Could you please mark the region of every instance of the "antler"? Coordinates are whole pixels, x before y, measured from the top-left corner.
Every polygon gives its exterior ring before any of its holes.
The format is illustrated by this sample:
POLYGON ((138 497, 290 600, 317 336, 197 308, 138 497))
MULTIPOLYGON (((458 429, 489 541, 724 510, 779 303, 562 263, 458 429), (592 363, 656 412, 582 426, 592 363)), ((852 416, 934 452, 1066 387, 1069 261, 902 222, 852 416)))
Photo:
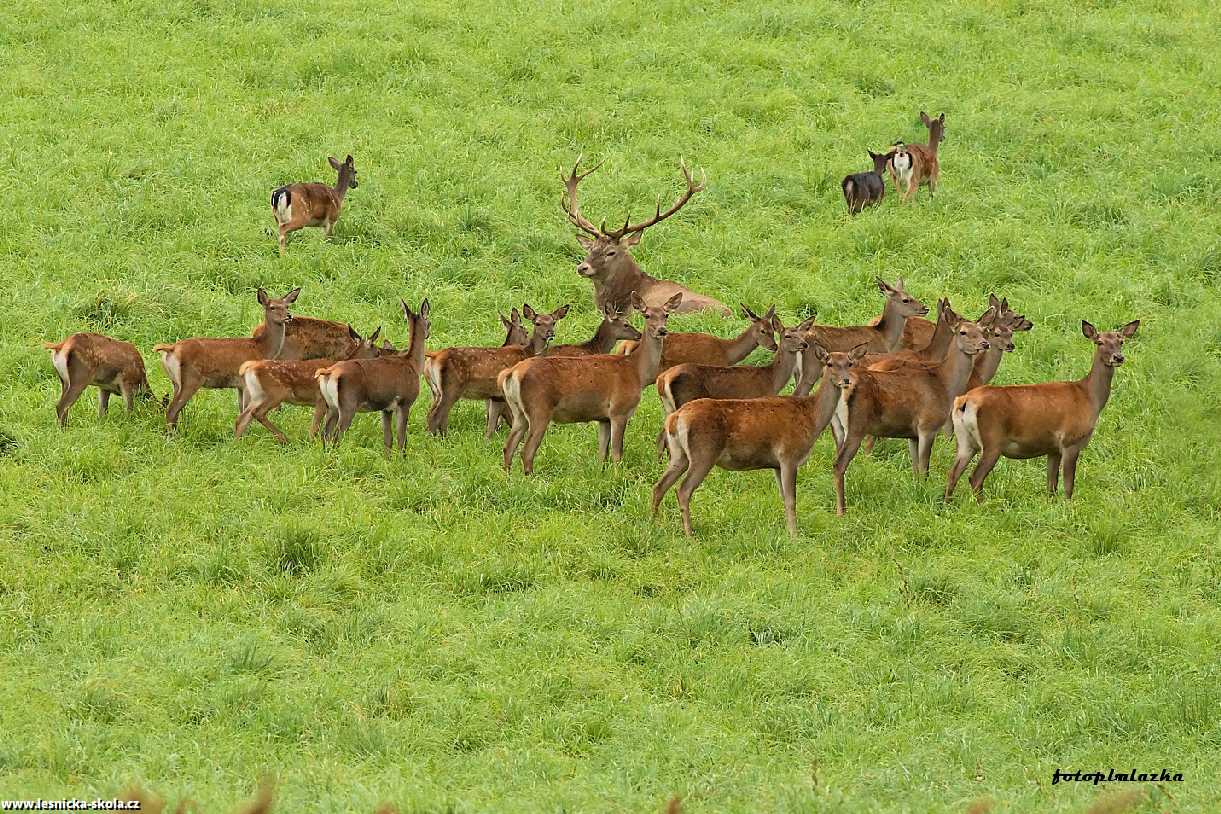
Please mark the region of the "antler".
MULTIPOLYGON (((581 214, 578 203, 577 186, 582 180, 595 171, 601 166, 601 162, 586 172, 578 174, 579 166, 583 156, 579 156, 571 173, 565 179, 565 192, 561 200, 561 205, 570 221, 576 227, 594 237, 604 237, 603 232, 581 214)), ((561 169, 561 178, 563 174, 561 169)))
POLYGON ((694 194, 706 188, 706 173, 702 173, 702 180, 699 184, 695 183, 689 170, 680 158, 679 167, 685 179, 687 187, 683 195, 678 199, 676 203, 663 213, 660 208, 660 199, 658 202, 656 211, 654 216, 648 220, 634 225, 630 224, 630 215, 621 228, 616 230, 606 230, 605 225, 602 226, 602 232, 607 238, 618 239, 628 234, 639 233, 676 213, 687 203, 694 194))

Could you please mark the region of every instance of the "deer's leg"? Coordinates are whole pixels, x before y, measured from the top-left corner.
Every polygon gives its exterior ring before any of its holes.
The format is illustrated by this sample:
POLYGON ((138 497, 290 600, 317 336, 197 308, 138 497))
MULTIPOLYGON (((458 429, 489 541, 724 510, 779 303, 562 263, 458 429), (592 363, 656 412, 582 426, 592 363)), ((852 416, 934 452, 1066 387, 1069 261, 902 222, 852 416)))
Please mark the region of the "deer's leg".
POLYGON ((969 482, 978 502, 982 502, 982 486, 985 480, 1001 456, 1001 449, 999 445, 992 448, 984 447, 979 462, 972 474, 969 482))
POLYGON ((400 404, 397 412, 396 419, 398 439, 398 447, 400 454, 405 454, 405 447, 407 436, 408 421, 412 403, 400 404))
POLYGON ((846 511, 845 490, 845 474, 862 441, 862 436, 854 436, 848 435, 838 452, 834 466, 834 471, 836 494, 836 515, 844 515, 846 511))
POLYGON ((324 237, 329 240, 332 237, 333 229, 335 221, 331 220, 328 220, 324 222, 323 228, 324 232, 324 237))
MULTIPOLYGON (((279 443, 284 444, 290 443, 288 438, 281 429, 268 419, 267 415, 281 403, 268 399, 259 404, 248 405, 246 412, 272 433, 279 443)), ((250 419, 246 421, 247 425, 250 419)))
POLYGON ((909 449, 910 464, 914 475, 920 475, 918 464, 919 458, 919 442, 917 438, 912 438, 907 441, 909 449))
POLYGON ((492 399, 488 399, 485 404, 486 423, 485 430, 485 439, 489 439, 493 437, 498 429, 506 406, 504 402, 492 399))
POLYGON ((927 479, 934 442, 939 428, 934 428, 920 432, 917 444, 917 456, 913 461, 916 474, 927 479))
POLYGON ((333 446, 334 437, 338 424, 340 413, 338 409, 333 409, 328 406, 327 411, 326 422, 322 432, 321 438, 324 448, 329 441, 333 446))
POLYGON ((234 428, 235 438, 241 438, 253 417, 258 404, 252 404, 240 413, 235 421, 234 428))
POLYGON ((391 452, 394 444, 394 438, 391 420, 392 414, 392 410, 383 410, 381 413, 381 418, 385 451, 388 456, 391 452))
POLYGON ((678 488, 676 495, 682 515, 684 531, 689 537, 694 535, 690 512, 690 501, 692 494, 711 470, 715 460, 714 456, 705 456, 704 460, 690 460, 685 478, 678 488))
POLYGON ((171 429, 175 429, 181 412, 185 406, 202 385, 202 381, 191 371, 183 370, 181 374, 181 384, 167 410, 167 426, 171 429))
POLYGON ((630 412, 622 416, 610 418, 610 428, 611 458, 613 462, 618 463, 622 461, 624 453, 624 442, 626 427, 632 415, 630 412))
POLYGON ((659 460, 665 460, 667 450, 665 424, 665 419, 663 416, 663 421, 661 429, 658 434, 656 441, 657 441, 657 452, 659 460))
POLYGON ((354 404, 350 406, 341 403, 339 411, 339 415, 338 422, 331 440, 332 446, 337 446, 340 442, 350 427, 356 413, 354 404))
POLYGON ((279 253, 283 257, 286 253, 286 244, 288 232, 288 225, 283 223, 279 225, 278 236, 279 253))
POLYGON ((99 386, 98 391, 98 414, 99 418, 103 418, 107 415, 108 409, 108 405, 111 393, 103 387, 99 386))
POLYGON ((862 444, 863 452, 868 455, 871 454, 876 440, 874 436, 866 436, 862 444))
POLYGON ((88 377, 82 375, 78 377, 69 376, 68 383, 64 383, 62 394, 56 406, 57 418, 58 423, 61 428, 66 428, 69 411, 71 407, 80 397, 90 382, 88 377))
POLYGON ((319 397, 315 403, 309 434, 311 439, 317 435, 320 426, 327 412, 327 408, 324 400, 319 397))
POLYGON ((798 535, 798 530, 796 512, 796 484, 797 468, 794 464, 782 462, 780 466, 775 472, 776 478, 784 505, 787 529, 790 535, 794 537, 798 535))
POLYGON ((609 419, 598 420, 598 435, 599 457, 599 462, 605 462, 607 458, 610 444, 611 427, 611 423, 609 419))
POLYGON ((511 462, 519 444, 528 429, 529 424, 524 415, 515 414, 503 451, 503 464, 506 472, 511 471, 511 462))
POLYGON ((430 431, 435 434, 445 435, 448 431, 448 422, 449 414, 454 405, 459 400, 458 389, 455 385, 447 387, 443 382, 440 399, 434 402, 432 409, 432 419, 430 431))
POLYGON ((1079 446, 1070 449, 1066 449, 1063 454, 1063 470, 1064 488, 1066 499, 1071 499, 1074 491, 1076 469, 1079 456, 1082 448, 1079 446))
POLYGON ((134 411, 134 399, 135 393, 132 387, 125 381, 121 381, 119 385, 121 395, 124 401, 124 405, 127 412, 130 413, 134 411))
POLYGON ((951 497, 961 476, 978 450, 970 438, 968 433, 964 432, 962 436, 958 437, 957 455, 948 476, 944 495, 944 499, 948 501, 951 497))
POLYGON ((527 475, 532 475, 534 458, 546 432, 550 422, 551 415, 548 413, 531 416, 529 420, 529 429, 522 452, 523 472, 527 475))
POLYGON ((1047 455, 1047 486, 1049 494, 1054 497, 1057 493, 1059 481, 1059 472, 1062 460, 1062 456, 1060 452, 1054 452, 1047 455))
POLYGON ((689 461, 685 452, 675 443, 670 449, 670 462, 668 467, 655 485, 652 491, 651 513, 654 518, 657 514, 659 507, 667 492, 688 469, 689 461))

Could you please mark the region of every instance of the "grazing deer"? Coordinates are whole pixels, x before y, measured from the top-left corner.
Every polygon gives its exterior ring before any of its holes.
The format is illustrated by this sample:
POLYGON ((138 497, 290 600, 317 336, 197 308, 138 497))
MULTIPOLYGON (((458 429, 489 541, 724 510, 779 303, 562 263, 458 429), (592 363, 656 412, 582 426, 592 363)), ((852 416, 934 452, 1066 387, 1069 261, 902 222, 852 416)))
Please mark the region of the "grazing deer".
POLYGON ((922 110, 919 118, 929 131, 929 142, 923 145, 919 144, 905 145, 911 157, 911 168, 907 176, 905 186, 900 187, 898 179, 892 173, 896 187, 900 189, 901 199, 906 202, 914 197, 919 186, 928 185, 930 198, 934 194, 939 178, 938 146, 945 138, 945 112, 941 113, 936 119, 932 119, 922 110))
MULTIPOLYGON (((659 369, 665 370, 677 365, 686 363, 719 366, 735 365, 744 360, 758 346, 774 352, 777 348, 772 321, 775 315, 774 304, 761 318, 745 305, 741 305, 742 317, 750 322, 739 335, 731 339, 725 339, 704 333, 694 332, 668 332, 659 369)), ((635 349, 637 342, 622 342, 618 352, 622 354, 629 353, 635 349)), ((651 380, 645 385, 652 384, 651 380)))
MULTIPOLYGON (((310 359, 306 360, 258 360, 244 363, 238 371, 243 380, 248 404, 235 421, 235 438, 241 438, 252 419, 266 427, 282 443, 288 443, 288 438, 266 415, 284 403, 315 407, 309 435, 312 439, 316 435, 326 411, 326 404, 321 395, 315 375, 318 370, 335 364, 336 360, 310 359)), ((356 345, 343 359, 370 359, 386 353, 376 345, 381 331, 380 325, 366 341, 349 326, 356 345)))
POLYGON ((900 194, 910 186, 913 167, 913 156, 903 141, 896 141, 892 148, 889 165, 890 175, 895 187, 896 193, 900 194))
MULTIPOLYGON (((811 345, 818 344, 826 351, 845 352, 864 345, 864 352, 887 353, 894 351, 897 347, 906 322, 912 317, 926 315, 929 308, 906 292, 902 278, 893 287, 877 277, 876 282, 880 290, 887 298, 881 317, 872 324, 863 326, 845 327, 817 325, 810 329, 807 338, 811 345)), ((797 387, 794 394, 802 396, 808 395, 821 374, 821 357, 814 353, 803 353, 797 387)))
POLYGON ((601 355, 610 353, 616 342, 622 340, 633 342, 641 339, 642 334, 628 322, 629 312, 621 310, 614 306, 609 306, 602 310, 603 318, 593 336, 583 343, 558 345, 547 347, 543 354, 547 356, 576 356, 601 355))
POLYGON ((857 214, 867 207, 875 205, 883 199, 885 192, 885 185, 883 173, 893 153, 878 154, 871 151, 867 152, 875 166, 871 171, 849 175, 842 180, 841 185, 844 197, 849 209, 850 214, 857 214))
POLYGON ((143 359, 135 346, 130 343, 95 333, 75 333, 58 343, 43 342, 43 348, 51 351, 51 361, 61 380, 61 396, 56 405, 57 421, 61 428, 66 428, 69 410, 89 385, 96 385, 99 391, 98 408, 100 418, 106 416, 110 395, 121 394, 128 412, 133 412, 135 398, 154 399, 148 383, 143 359))
MULTIPOLYGON (((816 440, 832 419, 841 393, 828 375, 813 396, 752 398, 748 399, 695 399, 666 417, 664 429, 671 462, 652 490, 652 513, 655 518, 666 493, 685 472, 687 476, 676 492, 686 535, 693 535, 690 511, 690 497, 715 465, 728 470, 773 469, 784 504, 787 530, 794 537, 798 531, 796 516, 796 473, 809 455, 816 440)), ((811 344, 810 350, 819 354, 830 372, 845 363, 846 353, 829 353, 811 344)))
MULTIPOLYGON (((656 377, 656 388, 666 416, 685 404, 698 398, 741 399, 758 398, 777 395, 794 375, 800 354, 807 349, 806 335, 814 320, 813 316, 793 327, 785 328, 778 317, 772 315, 771 320, 773 329, 781 338, 770 364, 765 366, 719 366, 685 363, 664 370, 656 377)), ((658 438, 658 455, 665 455, 665 425, 663 416, 663 426, 658 438)), ((667 345, 675 335, 670 333, 666 340, 667 345)), ((663 360, 666 354, 663 345, 663 360)))
POLYGON ((970 479, 970 487, 981 502, 983 483, 1001 456, 1018 459, 1047 456, 1047 486, 1050 494, 1055 495, 1062 463, 1066 498, 1072 498, 1078 457, 1090 441, 1099 416, 1109 399, 1115 369, 1124 363, 1123 343, 1137 333, 1141 320, 1135 320, 1114 331, 1100 332, 1089 322, 1082 320, 1082 333, 1096 345, 1090 372, 1081 380, 1028 385, 982 386, 971 390, 954 401, 952 416, 957 445, 957 456, 949 474, 944 499, 951 498, 960 477, 976 453, 982 451, 982 456, 970 479))
POLYGON ((972 369, 974 356, 990 346, 978 324, 964 320, 958 324, 953 344, 943 360, 935 364, 910 364, 893 371, 864 370, 858 365, 863 356, 859 348, 849 354, 849 365, 835 382, 842 391, 831 426, 838 446, 834 468, 837 515, 845 512, 844 475, 865 436, 908 438, 913 472, 926 477, 934 439, 947 419, 954 399, 963 392, 972 369))
POLYGON ((404 301, 400 300, 401 310, 410 327, 410 339, 407 351, 366 359, 355 359, 338 362, 315 372, 318 388, 327 406, 326 422, 322 434, 324 444, 338 445, 358 412, 381 412, 385 451, 388 455, 393 449, 397 428, 399 452, 405 452, 406 435, 410 410, 418 396, 427 340, 430 330, 430 303, 426 298, 415 313, 404 301), (392 417, 397 421, 392 429, 392 417))
POLYGON ((614 463, 622 460, 624 434, 628 422, 638 406, 644 384, 656 378, 661 358, 668 317, 679 309, 683 294, 677 293, 659 307, 646 305, 638 293, 631 294, 633 307, 644 315, 645 325, 644 338, 630 355, 599 355, 580 357, 557 357, 537 356, 524 360, 501 374, 498 380, 513 416, 512 427, 504 449, 503 460, 506 471, 510 471, 513 455, 524 436, 526 441, 521 454, 524 474, 532 474, 535 454, 550 423, 575 423, 598 422, 599 459, 605 461, 609 452, 614 463))
POLYGON ((718 301, 670 281, 657 279, 643 272, 629 250, 639 243, 644 231, 676 213, 697 193, 705 189, 705 183, 696 184, 686 166, 680 162, 680 168, 686 182, 686 190, 676 203, 663 213, 659 203, 654 216, 633 226, 629 217, 619 229, 608 229, 604 223, 598 228, 580 213, 577 192, 578 184, 599 167, 578 175, 580 157, 576 165, 565 181, 565 191, 561 204, 570 222, 589 237, 578 235, 577 240, 587 253, 577 268, 577 273, 593 282, 596 306, 601 310, 610 304, 625 312, 630 310, 631 294, 635 291, 650 307, 659 307, 677 294, 683 295, 681 313, 710 309, 730 316, 730 310, 718 301))
MULTIPOLYGON (((541 354, 555 334, 555 324, 568 313, 570 306, 565 305, 550 313, 538 312, 525 303, 522 314, 534 325, 529 342, 524 345, 511 345, 498 348, 472 347, 453 347, 437 352, 427 370, 429 385, 434 397, 427 419, 427 430, 434 434, 445 434, 448 430, 448 417, 453 406, 461 399, 503 399, 497 381, 497 374, 526 358, 541 354)), ((489 410, 489 429, 491 429, 491 410, 489 410)))
POLYGON ((276 188, 271 195, 271 203, 278 225, 280 254, 285 255, 288 234, 305 227, 322 227, 327 238, 331 236, 334 224, 339 218, 342 204, 348 190, 358 188, 357 174, 353 158, 349 153, 343 163, 329 155, 328 161, 338 174, 336 186, 332 187, 322 183, 296 183, 276 188))
POLYGON ((264 310, 264 330, 258 338, 197 338, 180 340, 174 343, 154 345, 153 350, 161 355, 162 365, 173 386, 173 397, 167 410, 167 427, 173 429, 183 408, 200 388, 219 389, 233 388, 237 390, 238 413, 245 409, 243 383, 239 372, 243 363, 254 360, 279 358, 283 346, 287 323, 293 318, 288 310, 300 294, 299 286, 280 299, 271 299, 263 288, 257 290, 258 301, 264 310))

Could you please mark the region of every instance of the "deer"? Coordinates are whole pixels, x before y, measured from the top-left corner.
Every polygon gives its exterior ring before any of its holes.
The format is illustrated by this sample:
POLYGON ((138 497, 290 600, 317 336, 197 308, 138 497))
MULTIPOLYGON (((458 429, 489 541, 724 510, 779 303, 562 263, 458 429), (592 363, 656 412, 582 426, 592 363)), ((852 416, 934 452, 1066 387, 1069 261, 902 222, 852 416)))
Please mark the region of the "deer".
POLYGON ((1079 456, 1091 439, 1101 412, 1109 400, 1115 370, 1125 362, 1124 343, 1137 333, 1141 320, 1134 320, 1114 331, 1099 332, 1095 326, 1083 319, 1081 326, 1082 334, 1096 346, 1091 366, 1084 379, 1023 385, 996 386, 986 385, 972 389, 954 401, 952 417, 957 449, 956 459, 949 473, 944 495, 945 501, 951 499, 959 479, 974 456, 982 451, 980 460, 968 481, 978 501, 983 501, 982 486, 1001 456, 1013 459, 1024 459, 1047 456, 1047 486, 1049 495, 1056 496, 1062 466, 1066 499, 1072 499, 1079 456))
POLYGON ((425 358, 426 342, 430 332, 430 302, 425 298, 416 313, 405 301, 400 300, 401 310, 409 326, 410 339, 407 350, 374 358, 344 360, 318 370, 314 373, 318 388, 327 407, 326 421, 322 433, 323 444, 333 448, 339 444, 357 412, 381 412, 385 453, 390 456, 394 447, 396 430, 399 453, 404 453, 409 415, 420 389, 420 377, 425 358))
POLYGON ((320 183, 295 183, 279 187, 271 193, 271 204, 278 226, 279 250, 282 257, 285 253, 288 234, 306 227, 322 227, 326 238, 331 238, 334 225, 338 219, 347 190, 358 188, 357 173, 353 158, 349 153, 341 164, 334 156, 328 156, 328 162, 337 173, 337 184, 333 187, 320 183))
POLYGON ((656 378, 667 333, 666 324, 670 315, 680 310, 683 293, 675 293, 660 306, 647 305, 638 293, 631 292, 632 307, 644 316, 644 336, 634 351, 627 355, 596 355, 580 357, 532 356, 503 372, 497 377, 514 420, 503 452, 505 471, 511 471, 512 457, 524 436, 526 442, 520 454, 525 475, 533 474, 534 458, 550 423, 598 423, 599 457, 604 463, 609 455, 614 463, 622 461, 624 434, 628 423, 639 404, 644 384, 656 378))
MULTIPOLYGON (((877 277, 875 283, 887 299, 881 316, 874 324, 862 326, 844 327, 816 325, 808 331, 808 340, 819 345, 826 351, 847 352, 859 346, 865 346, 865 352, 888 353, 897 349, 906 322, 912 317, 924 316, 929 312, 928 307, 908 293, 901 278, 892 286, 877 277)), ((821 357, 814 353, 802 353, 798 383, 793 395, 808 396, 821 374, 821 357)))
POLYGON ((602 310, 603 318, 593 336, 583 343, 548 346, 544 352, 544 356, 577 356, 602 355, 610 353, 617 341, 626 340, 633 343, 641 339, 642 334, 628 322, 629 313, 614 306, 608 306, 602 310))
MULTIPOLYGON (((775 315, 774 305, 761 317, 744 305, 740 305, 742 316, 750 323, 737 337, 725 339, 705 333, 693 332, 668 332, 659 369, 663 371, 679 364, 687 363, 718 366, 736 366, 758 347, 773 351, 777 349, 772 321, 775 315)), ((636 346, 636 342, 626 341, 621 343, 618 352, 622 354, 630 353, 636 346)))
MULTIPOLYGON (((307 317, 294 314, 293 318, 286 326, 285 339, 278 359, 285 361, 306 360, 334 360, 347 358, 357 350, 362 341, 349 323, 307 317)), ((252 333, 253 338, 260 340, 267 329, 266 323, 260 323, 252 333)))
MULTIPOLYGON (((656 388, 666 416, 685 404, 698 398, 741 399, 759 398, 777 395, 794 375, 800 354, 808 348, 806 336, 814 320, 813 316, 792 327, 786 328, 775 314, 771 318, 772 328, 780 339, 770 364, 763 366, 722 366, 684 363, 664 370, 656 377, 656 388)), ((666 449, 664 415, 663 425, 658 437, 658 456, 664 456, 666 449)), ((670 333, 665 341, 669 343, 674 335, 670 333)))
POLYGON ((842 191, 851 215, 858 214, 866 208, 881 203, 885 193, 884 173, 893 153, 878 154, 869 149, 868 154, 875 167, 870 171, 848 175, 841 182, 842 191))
POLYGON ((917 144, 905 145, 911 157, 911 168, 906 177, 906 183, 902 188, 894 170, 892 168, 892 179, 900 192, 901 200, 905 202, 910 200, 915 196, 919 186, 926 185, 929 190, 929 197, 933 197, 939 178, 938 146, 945 138, 945 112, 934 119, 929 117, 924 111, 920 111, 920 120, 929 131, 929 140, 927 144, 917 144))
MULTIPOLYGON (((744 399, 695 399, 678 408, 665 419, 664 430, 670 457, 669 465, 652 490, 651 509, 655 520, 666 492, 686 473, 685 478, 676 493, 686 535, 693 536, 690 508, 691 496, 714 466, 736 471, 773 469, 784 506, 787 532, 792 536, 799 534, 796 513, 796 472, 809 456, 816 440, 831 421, 841 396, 833 375, 827 375, 813 396, 771 397, 744 399)), ((840 352, 829 353, 817 345, 810 345, 810 350, 820 354, 824 364, 831 373, 846 362, 847 354, 840 352)))
POLYGON ((258 303, 263 307, 265 330, 256 338, 196 338, 180 340, 174 343, 153 345, 153 350, 160 354, 163 367, 173 386, 173 395, 167 410, 166 422, 169 429, 175 429, 180 412, 200 388, 219 389, 236 388, 239 414, 245 407, 243 385, 239 371, 243 363, 254 360, 279 358, 284 342, 287 323, 293 319, 289 310, 301 291, 298 286, 279 299, 271 298, 262 287, 257 290, 258 303))
POLYGON ((892 371, 869 370, 859 364, 865 355, 861 346, 849 353, 849 363, 835 382, 841 394, 832 423, 837 449, 834 467, 837 515, 845 514, 844 475, 865 436, 908 438, 913 473, 926 478, 934 440, 948 417, 954 399, 963 392, 972 370, 974 356, 988 349, 989 343, 978 324, 963 320, 956 327, 953 345, 943 360, 934 364, 911 364, 892 371))
MULTIPOLYGON (((518 308, 513 308, 508 318, 498 313, 501 324, 506 330, 506 335, 501 347, 512 345, 524 345, 528 343, 529 336, 522 322, 518 308)), ((485 403, 486 424, 485 438, 493 437, 502 423, 508 423, 506 406, 502 398, 488 398, 485 403)), ((436 378, 431 369, 434 357, 442 351, 427 351, 424 367, 424 379, 429 385, 434 403, 438 397, 438 392, 432 388, 436 378)))
POLYGON ((660 307, 677 293, 682 295, 682 313, 713 309, 728 317, 732 312, 723 303, 671 281, 657 279, 645 273, 631 254, 631 248, 638 245, 645 230, 667 219, 683 208, 694 195, 706 188, 706 178, 697 184, 686 166, 681 160, 679 166, 686 183, 686 190, 670 208, 662 213, 659 202, 654 216, 637 224, 631 224, 629 215, 621 228, 612 229, 596 226, 581 213, 577 191, 579 183, 599 168, 600 164, 583 173, 579 173, 581 156, 571 172, 564 179, 565 191, 560 202, 568 219, 581 233, 576 238, 587 254, 577 267, 578 274, 591 281, 594 287, 595 303, 600 310, 611 304, 625 312, 630 310, 632 292, 636 292, 650 307, 660 307))
MULTIPOLYGON (((321 369, 332 365, 337 361, 322 359, 294 360, 256 360, 243 363, 239 370, 247 398, 246 408, 237 416, 234 429, 235 437, 240 439, 251 421, 256 420, 271 432, 280 443, 286 444, 290 439, 266 416, 283 403, 314 407, 314 414, 309 433, 310 438, 315 437, 326 412, 326 403, 322 397, 314 374, 321 369)), ((392 347, 387 351, 376 344, 381 332, 380 325, 368 339, 364 339, 349 325, 355 345, 342 359, 370 359, 394 351, 392 347)))
MULTIPOLYGON (((437 352, 428 368, 428 383, 434 396, 427 420, 427 428, 430 433, 441 435, 447 434, 449 413, 459 399, 499 399, 504 398, 497 384, 497 374, 526 358, 541 354, 555 334, 555 326, 571 309, 567 304, 551 312, 537 312, 528 304, 524 304, 523 314, 534 326, 528 343, 524 345, 511 345, 498 348, 470 347, 453 347, 437 352)), ((486 437, 491 437, 491 409, 489 408, 488 432, 486 437)))
MULTIPOLYGON (((909 362, 922 363, 930 363, 939 361, 949 349, 954 333, 954 328, 963 317, 954 312, 948 298, 939 298, 937 305, 937 318, 928 342, 918 349, 903 347, 901 342, 899 348, 888 353, 868 353, 864 359, 865 365, 871 369, 888 370, 909 362)), ((921 318, 912 318, 907 320, 909 324, 921 318)))
POLYGON ((52 363, 61 381, 61 395, 55 407, 58 426, 66 429, 70 409, 90 385, 98 387, 98 409, 99 419, 106 416, 111 395, 122 395, 128 413, 133 413, 136 399, 153 399, 142 357, 133 344, 100 334, 83 332, 73 334, 58 343, 44 342, 43 348, 50 351, 52 363))
POLYGON ((891 179, 894 184, 896 192, 900 194, 910 186, 914 160, 911 153, 903 141, 899 140, 892 147, 889 168, 891 179))

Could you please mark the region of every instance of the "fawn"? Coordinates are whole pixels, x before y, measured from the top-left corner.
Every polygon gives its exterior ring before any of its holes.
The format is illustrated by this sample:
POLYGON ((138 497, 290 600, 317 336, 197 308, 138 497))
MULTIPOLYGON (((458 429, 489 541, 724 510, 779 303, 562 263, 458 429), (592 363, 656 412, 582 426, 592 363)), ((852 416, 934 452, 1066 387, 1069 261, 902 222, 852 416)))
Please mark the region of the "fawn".
POLYGON ((911 153, 903 141, 897 141, 893 144, 889 165, 890 175, 895 187, 896 193, 900 194, 910 186, 914 162, 911 153))
POLYGON ((1139 328, 1141 320, 1135 320, 1114 331, 1100 332, 1089 322, 1082 321, 1082 334, 1096 345, 1089 373, 1081 380, 1022 385, 976 387, 955 400, 952 413, 953 425, 957 443, 957 455, 947 480, 945 499, 950 499, 963 472, 978 451, 982 456, 970 479, 970 487, 981 502, 983 483, 1001 456, 1018 459, 1047 456, 1047 487, 1051 495, 1056 495, 1062 463, 1066 498, 1072 498, 1078 457, 1091 440, 1099 415, 1109 399, 1115 369, 1124 363, 1123 345, 1139 328))
POLYGON ((51 359, 61 381, 61 396, 56 405, 57 423, 62 428, 66 428, 69 410, 89 385, 96 385, 99 391, 98 405, 99 417, 106 416, 110 395, 121 394, 128 412, 133 412, 135 398, 150 399, 154 398, 148 383, 143 359, 135 346, 130 343, 95 333, 75 333, 58 343, 43 342, 43 348, 51 351, 51 359))
POLYGON ((842 191, 850 213, 854 215, 866 208, 881 202, 885 193, 885 185, 883 173, 893 153, 877 154, 870 150, 868 154, 874 165, 873 170, 846 176, 841 183, 842 191))
MULTIPOLYGON (((685 363, 720 366, 733 366, 744 360, 755 348, 760 347, 773 351, 777 349, 772 321, 775 315, 774 305, 761 317, 744 305, 740 305, 742 316, 750 323, 737 337, 725 339, 705 333, 693 332, 668 332, 663 349, 660 370, 664 371, 676 365, 685 363)), ((617 350, 621 354, 630 353, 636 347, 636 342, 624 341, 617 350)))
POLYGON ((278 238, 280 255, 286 254, 287 234, 306 227, 323 227, 325 237, 330 238, 335 223, 339 218, 342 204, 348 190, 358 188, 357 173, 353 158, 349 153, 342 164, 332 156, 327 157, 331 167, 337 171, 337 184, 333 187, 320 183, 296 183, 279 187, 271 193, 271 205, 278 224, 278 238))
POLYGON ((613 305, 602 309, 603 318, 593 336, 583 343, 548 346, 543 353, 547 356, 576 356, 601 355, 610 353, 616 341, 623 340, 634 342, 641 338, 642 334, 628 322, 628 312, 622 311, 613 305))
POLYGON ((911 168, 907 176, 905 186, 899 187, 899 179, 892 174, 896 187, 900 189, 902 201, 908 201, 914 197, 919 186, 927 185, 931 199, 939 181, 938 145, 945 139, 945 112, 941 113, 937 118, 931 119, 924 111, 920 111, 920 121, 929 129, 929 142, 924 145, 919 144, 905 145, 911 157, 911 168))

